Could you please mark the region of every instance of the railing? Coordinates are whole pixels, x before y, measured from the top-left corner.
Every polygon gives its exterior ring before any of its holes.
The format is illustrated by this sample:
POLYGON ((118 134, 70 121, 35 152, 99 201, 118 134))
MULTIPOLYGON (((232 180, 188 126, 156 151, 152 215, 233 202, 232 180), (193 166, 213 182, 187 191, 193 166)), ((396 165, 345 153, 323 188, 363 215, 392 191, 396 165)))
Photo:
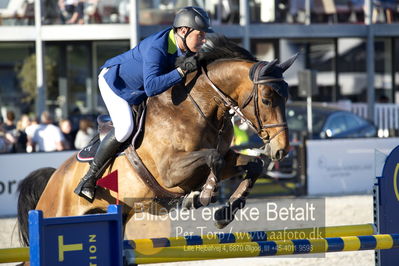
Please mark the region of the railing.
MULTIPOLYGON (((215 25, 222 24, 239 24, 244 8, 248 9, 251 23, 279 23, 300 24, 313 23, 336 24, 341 23, 364 24, 366 15, 367 5, 364 1, 358 1, 354 4, 349 4, 349 0, 313 0, 311 5, 307 6, 304 1, 293 1, 259 0, 241 1, 231 1, 213 0, 205 1, 143 0, 136 0, 139 4, 140 9, 139 16, 139 22, 143 25, 172 24, 176 10, 186 5, 192 5, 201 6, 209 12, 215 25)), ((93 0, 80 1, 77 5, 68 4, 66 8, 63 1, 48 1, 42 0, 43 25, 62 24, 74 24, 129 23, 129 8, 131 0, 109 0, 105 1, 93 0)), ((0 6, 0 25, 34 25, 34 0, 2 0, 0 6)), ((398 23, 398 3, 388 6, 374 3, 373 8, 373 23, 398 23)), ((375 2, 384 2, 382 1, 371 1, 375 2)))

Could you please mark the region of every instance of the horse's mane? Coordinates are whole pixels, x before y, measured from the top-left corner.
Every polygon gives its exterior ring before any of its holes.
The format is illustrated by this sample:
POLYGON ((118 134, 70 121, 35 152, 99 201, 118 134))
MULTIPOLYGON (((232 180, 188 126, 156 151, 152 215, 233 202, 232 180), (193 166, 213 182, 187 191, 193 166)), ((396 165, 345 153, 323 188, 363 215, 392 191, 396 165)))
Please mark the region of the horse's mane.
POLYGON ((248 61, 253 61, 255 62, 259 60, 255 57, 248 51, 234 42, 223 35, 213 34, 207 35, 207 42, 203 46, 201 50, 198 55, 200 63, 203 65, 207 65, 219 59, 240 59, 248 61))

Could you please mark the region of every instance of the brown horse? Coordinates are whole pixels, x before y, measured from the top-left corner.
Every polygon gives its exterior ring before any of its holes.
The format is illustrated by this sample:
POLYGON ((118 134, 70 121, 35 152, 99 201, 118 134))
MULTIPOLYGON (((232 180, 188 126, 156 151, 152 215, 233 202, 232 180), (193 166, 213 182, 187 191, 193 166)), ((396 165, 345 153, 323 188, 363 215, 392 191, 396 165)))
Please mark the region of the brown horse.
MULTIPOLYGON (((236 176, 243 176, 242 181, 226 205, 215 214, 218 227, 224 227, 232 220, 235 212, 245 204, 245 199, 256 178, 262 174, 264 162, 258 158, 240 154, 230 149, 233 134, 231 118, 233 110, 256 130, 265 143, 265 153, 273 160, 281 160, 289 150, 288 132, 285 116, 285 105, 288 95, 287 86, 281 74, 295 61, 294 57, 283 63, 258 61, 247 51, 224 38, 218 37, 209 41, 204 50, 199 54, 200 70, 187 76, 185 83, 173 87, 161 95, 149 98, 146 105, 145 126, 136 151, 141 161, 136 156, 132 144, 125 150, 126 156, 117 156, 105 171, 104 175, 117 169, 119 173, 119 198, 124 206, 123 210, 125 223, 136 213, 135 203, 139 202, 144 206, 148 206, 155 201, 160 205, 167 205, 168 202, 183 199, 184 206, 198 207, 208 205, 214 197, 217 184, 220 180, 236 176), (142 161, 146 168, 138 167, 142 161), (150 176, 146 179, 141 176, 146 174, 150 176)), ((117 193, 98 187, 95 200, 92 204, 72 192, 90 165, 77 161, 73 155, 55 171, 45 169, 48 176, 52 173, 45 188, 29 192, 29 182, 21 183, 22 188, 21 193, 36 193, 36 200, 21 194, 18 205, 19 211, 20 228, 23 238, 27 240, 26 216, 28 209, 34 207, 43 211, 45 217, 80 215, 105 211, 109 204, 115 204, 117 193)))

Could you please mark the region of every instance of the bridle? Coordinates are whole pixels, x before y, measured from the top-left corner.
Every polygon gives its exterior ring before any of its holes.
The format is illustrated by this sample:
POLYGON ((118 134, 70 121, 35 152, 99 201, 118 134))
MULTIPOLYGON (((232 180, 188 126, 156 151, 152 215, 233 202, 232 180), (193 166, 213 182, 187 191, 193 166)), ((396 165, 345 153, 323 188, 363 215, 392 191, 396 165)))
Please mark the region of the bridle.
POLYGON ((261 119, 260 120, 258 97, 259 99, 259 90, 258 88, 259 84, 265 84, 271 82, 278 82, 284 80, 281 78, 272 78, 274 77, 261 78, 259 74, 261 69, 268 63, 266 62, 260 62, 257 66, 254 73, 253 83, 253 87, 252 91, 248 97, 243 103, 242 106, 238 106, 238 103, 231 98, 218 88, 210 79, 207 73, 203 67, 201 68, 203 72, 207 82, 214 90, 219 96, 226 107, 231 110, 236 114, 253 130, 258 133, 258 134, 266 144, 268 143, 287 128, 287 122, 263 125, 261 119), (256 118, 257 122, 257 127, 240 111, 243 109, 250 103, 253 98, 254 102, 254 114, 256 118), (265 137, 262 137, 262 133, 264 129, 273 128, 276 127, 280 127, 282 128, 271 136, 269 134, 265 137))

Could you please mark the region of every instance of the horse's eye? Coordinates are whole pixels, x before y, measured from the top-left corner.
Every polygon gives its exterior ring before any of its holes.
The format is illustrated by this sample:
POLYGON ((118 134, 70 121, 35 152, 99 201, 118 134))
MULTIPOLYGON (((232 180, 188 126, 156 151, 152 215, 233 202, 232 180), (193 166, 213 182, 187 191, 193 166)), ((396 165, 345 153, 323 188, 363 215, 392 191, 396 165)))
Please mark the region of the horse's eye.
POLYGON ((262 101, 263 104, 269 107, 270 106, 272 105, 272 101, 269 99, 267 99, 263 98, 262 101))

